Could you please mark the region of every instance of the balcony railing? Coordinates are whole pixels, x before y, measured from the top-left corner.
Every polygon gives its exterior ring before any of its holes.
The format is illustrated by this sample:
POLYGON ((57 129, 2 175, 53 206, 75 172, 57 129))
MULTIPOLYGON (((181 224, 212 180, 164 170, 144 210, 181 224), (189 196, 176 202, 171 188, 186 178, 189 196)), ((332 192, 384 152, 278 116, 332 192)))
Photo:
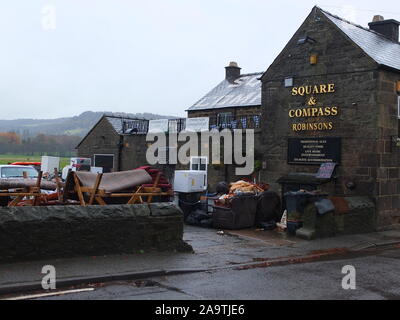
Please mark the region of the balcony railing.
POLYGON ((122 133, 125 134, 147 134, 149 126, 149 120, 139 119, 123 119, 122 122, 122 133))
POLYGON ((186 119, 184 118, 180 118, 178 119, 169 119, 169 132, 172 133, 178 133, 182 131, 186 128, 186 119))
POLYGON ((261 116, 259 115, 243 115, 245 116, 232 117, 234 116, 214 117, 210 117, 210 129, 220 129, 218 130, 227 129, 255 129, 260 128, 261 116))
MULTIPOLYGON (((261 116, 259 115, 248 115, 235 117, 231 116, 224 115, 223 117, 217 116, 209 117, 209 130, 216 129, 220 130, 227 129, 255 129, 260 128, 261 116)), ((122 132, 125 134, 147 134, 149 129, 149 120, 139 119, 124 119, 122 122, 122 132)), ((172 132, 178 133, 186 129, 186 118, 180 118, 178 119, 169 119, 169 133, 174 133, 172 132)))

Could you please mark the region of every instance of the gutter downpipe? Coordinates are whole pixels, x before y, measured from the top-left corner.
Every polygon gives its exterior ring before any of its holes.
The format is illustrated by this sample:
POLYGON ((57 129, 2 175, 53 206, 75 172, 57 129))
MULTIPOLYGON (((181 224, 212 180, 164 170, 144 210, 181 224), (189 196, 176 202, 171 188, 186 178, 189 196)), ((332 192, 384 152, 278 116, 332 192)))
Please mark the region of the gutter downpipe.
POLYGON ((118 151, 118 171, 121 171, 122 167, 122 157, 123 141, 123 137, 124 139, 123 135, 121 135, 119 136, 118 151))

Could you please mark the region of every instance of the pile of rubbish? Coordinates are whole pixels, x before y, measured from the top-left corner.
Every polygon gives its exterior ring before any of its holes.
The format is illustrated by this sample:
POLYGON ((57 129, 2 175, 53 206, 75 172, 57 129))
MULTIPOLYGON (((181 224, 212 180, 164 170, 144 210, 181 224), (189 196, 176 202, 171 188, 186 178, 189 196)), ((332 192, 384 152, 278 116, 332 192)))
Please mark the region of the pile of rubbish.
MULTIPOLYGON (((328 213, 334 213, 340 205, 346 211, 342 201, 331 199, 328 194, 320 190, 301 190, 285 192, 282 197, 275 192, 269 190, 269 186, 265 184, 258 184, 247 181, 241 180, 232 183, 220 182, 216 187, 217 193, 204 195, 200 199, 197 204, 180 202, 180 206, 186 208, 185 220, 187 224, 224 230, 235 230, 255 227, 259 231, 270 230, 305 237, 310 237, 309 225, 318 226, 323 221, 322 227, 333 222, 333 216, 328 213), (317 222, 315 218, 326 216, 317 222)), ((324 234, 332 234, 331 230, 327 231, 324 229, 324 234)))
POLYGON ((268 184, 257 184, 247 181, 242 180, 229 184, 221 181, 216 187, 217 193, 203 196, 199 202, 190 206, 185 206, 186 211, 185 220, 187 224, 205 227, 211 227, 223 229, 238 229, 252 227, 259 227, 268 230, 276 229, 276 223, 280 221, 282 216, 281 209, 281 203, 279 195, 274 192, 268 190, 268 184))
POLYGON ((230 200, 234 197, 238 195, 245 194, 254 194, 256 195, 263 192, 267 190, 269 186, 265 184, 257 184, 242 180, 229 184, 229 189, 227 193, 220 196, 216 201, 216 205, 225 206, 229 206, 230 200))
POLYGON ((230 191, 229 189, 230 194, 247 193, 257 193, 265 191, 262 187, 252 183, 241 180, 231 184, 230 187, 230 191))
POLYGON ((160 202, 169 201, 173 193, 171 185, 163 173, 159 170, 149 166, 128 171, 107 173, 94 173, 87 171, 70 171, 65 182, 62 182, 58 174, 52 175, 45 175, 40 171, 37 178, 32 178, 26 177, 14 179, 0 179, 0 206, 39 206, 62 205, 81 205, 83 206, 95 204, 104 205, 117 203, 121 204, 150 203, 156 201, 160 202))
POLYGON ((49 179, 40 172, 37 178, 38 179, 30 178, 27 175, 22 178, 10 178, 0 179, 0 206, 28 206, 51 205, 59 204, 60 196, 60 192, 64 185, 59 179, 49 179))
POLYGON ((162 171, 156 168, 154 168, 150 166, 143 166, 135 169, 136 170, 144 170, 150 175, 152 179, 152 183, 143 185, 145 187, 151 187, 156 181, 158 176, 159 180, 156 185, 163 190, 161 191, 167 191, 172 190, 172 184, 170 183, 168 179, 162 171))

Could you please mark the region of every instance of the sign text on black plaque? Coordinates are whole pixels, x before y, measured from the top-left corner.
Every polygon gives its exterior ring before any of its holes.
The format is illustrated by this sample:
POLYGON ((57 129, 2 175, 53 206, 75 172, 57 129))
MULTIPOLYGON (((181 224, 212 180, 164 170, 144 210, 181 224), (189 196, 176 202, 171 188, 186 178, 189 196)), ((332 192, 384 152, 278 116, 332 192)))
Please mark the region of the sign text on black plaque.
POLYGON ((340 163, 341 153, 341 138, 288 138, 288 164, 312 164, 319 165, 322 163, 331 162, 340 163))

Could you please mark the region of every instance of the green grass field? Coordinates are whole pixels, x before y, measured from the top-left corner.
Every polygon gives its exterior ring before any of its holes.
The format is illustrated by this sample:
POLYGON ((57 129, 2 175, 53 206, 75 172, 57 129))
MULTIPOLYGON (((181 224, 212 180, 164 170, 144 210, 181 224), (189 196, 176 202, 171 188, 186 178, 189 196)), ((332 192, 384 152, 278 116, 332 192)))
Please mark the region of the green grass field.
MULTIPOLYGON (((0 165, 9 164, 9 163, 26 161, 29 162, 41 162, 41 156, 29 156, 25 155, 5 154, 0 154, 0 165)), ((60 169, 61 169, 70 163, 70 158, 65 158, 61 157, 60 160, 60 169)))

